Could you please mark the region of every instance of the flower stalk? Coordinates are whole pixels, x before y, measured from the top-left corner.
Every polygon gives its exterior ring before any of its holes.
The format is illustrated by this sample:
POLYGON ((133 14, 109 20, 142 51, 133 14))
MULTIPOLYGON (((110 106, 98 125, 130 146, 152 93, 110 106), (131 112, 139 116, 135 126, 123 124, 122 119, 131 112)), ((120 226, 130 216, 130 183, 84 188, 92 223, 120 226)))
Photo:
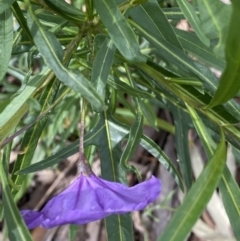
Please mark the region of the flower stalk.
POLYGON ((81 108, 81 112, 80 129, 79 146, 79 157, 78 170, 78 174, 81 175, 83 174, 89 176, 92 172, 89 164, 84 154, 84 138, 85 120, 86 106, 87 104, 85 99, 83 98, 81 98, 80 104, 81 108))

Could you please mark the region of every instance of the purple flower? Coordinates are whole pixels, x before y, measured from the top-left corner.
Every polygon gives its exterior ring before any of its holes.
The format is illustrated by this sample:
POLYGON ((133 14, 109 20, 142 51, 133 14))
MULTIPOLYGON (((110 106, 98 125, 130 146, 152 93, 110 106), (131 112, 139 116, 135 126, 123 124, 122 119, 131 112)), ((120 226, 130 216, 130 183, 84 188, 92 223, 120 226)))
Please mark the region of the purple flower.
POLYGON ((88 175, 90 176, 81 175, 72 182, 70 186, 61 193, 51 199, 41 211, 22 210, 21 213, 29 229, 31 229, 37 226, 48 228, 65 224, 83 224, 104 218, 105 217, 112 214, 121 214, 137 210, 142 210, 150 203, 156 200, 160 192, 161 186, 160 181, 156 178, 152 176, 149 180, 141 183, 133 187, 128 187, 122 184, 114 182, 110 182, 97 177, 93 174, 88 175))

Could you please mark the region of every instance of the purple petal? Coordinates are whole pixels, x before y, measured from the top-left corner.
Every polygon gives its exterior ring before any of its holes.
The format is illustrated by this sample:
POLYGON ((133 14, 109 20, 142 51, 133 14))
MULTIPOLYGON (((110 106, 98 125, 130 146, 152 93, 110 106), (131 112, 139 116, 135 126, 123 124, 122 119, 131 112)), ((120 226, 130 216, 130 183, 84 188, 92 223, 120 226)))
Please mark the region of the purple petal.
POLYGON ((41 227, 50 228, 56 226, 70 223, 73 224, 83 224, 101 219, 111 214, 120 214, 143 209, 157 198, 160 192, 161 185, 159 180, 152 176, 150 180, 141 183, 133 187, 128 187, 119 183, 106 181, 97 177, 93 173, 89 176, 82 175, 73 181, 71 185, 61 193, 50 200, 40 212, 25 210, 21 211, 23 218, 30 229, 40 225, 41 227))

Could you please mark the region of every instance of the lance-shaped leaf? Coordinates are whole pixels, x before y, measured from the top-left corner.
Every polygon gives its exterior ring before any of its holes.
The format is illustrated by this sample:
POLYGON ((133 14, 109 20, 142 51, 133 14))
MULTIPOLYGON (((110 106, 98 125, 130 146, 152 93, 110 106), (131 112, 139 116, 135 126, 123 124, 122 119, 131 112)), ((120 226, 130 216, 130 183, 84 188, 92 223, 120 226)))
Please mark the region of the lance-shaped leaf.
POLYGON ((226 149, 225 140, 223 132, 221 136, 221 141, 218 146, 211 159, 208 163, 205 168, 191 188, 185 197, 182 204, 178 207, 164 232, 158 240, 159 241, 183 241, 187 236, 190 232, 195 223, 202 213, 206 205, 210 199, 214 191, 217 186, 222 174, 225 165, 226 155, 226 149))
POLYGON ((128 162, 132 157, 136 150, 136 149, 140 142, 142 134, 143 124, 143 116, 141 113, 137 113, 136 118, 133 124, 130 129, 127 142, 124 150, 121 156, 120 163, 122 163, 127 169, 131 169, 134 170, 134 167, 130 166, 128 163, 128 162))
MULTIPOLYGON (((100 122, 104 127, 101 132, 99 139, 98 145, 100 158, 101 162, 101 169, 102 177, 107 180, 118 182, 126 183, 126 172, 123 167, 120 163, 121 153, 122 153, 119 141, 117 133, 111 133, 108 121, 109 117, 106 112, 105 112, 100 115, 100 122)), ((128 240, 133 241, 133 232, 131 216, 128 214, 123 214, 125 215, 111 216, 106 218, 105 220, 107 232, 108 240, 112 240, 121 241, 128 240)))
POLYGON ((28 5, 28 15, 27 22, 35 43, 39 51, 42 55, 45 61, 53 71, 59 80, 75 91, 78 92, 90 102, 96 111, 100 111, 106 108, 103 101, 96 91, 92 84, 78 71, 74 71, 66 69, 61 63, 62 55, 63 54, 61 45, 53 34, 49 32, 44 30, 30 5, 28 5))
POLYGON ((201 21, 202 27, 202 29, 207 37, 210 39, 214 39, 219 38, 219 39, 218 43, 214 49, 215 52, 219 57, 224 58, 224 50, 226 38, 226 33, 228 28, 228 24, 230 19, 231 11, 231 5, 228 5, 218 0, 214 0, 210 1, 206 0, 197 0, 197 3, 199 11, 199 16, 201 21))
POLYGON ((219 187, 225 209, 230 221, 236 240, 240 240, 240 232, 239 228, 240 224, 240 190, 238 185, 236 181, 229 170, 227 166, 225 166, 224 170, 223 175, 219 183, 219 187))
POLYGON ((137 23, 141 25, 144 29, 147 29, 150 33, 154 33, 155 35, 163 38, 173 45, 181 49, 182 49, 182 47, 171 25, 168 21, 161 9, 157 1, 156 0, 152 0, 150 1, 142 4, 138 6, 131 9, 130 11, 130 15, 133 20, 137 23))
MULTIPOLYGON (((79 140, 76 140, 71 144, 66 147, 68 148, 63 148, 62 150, 55 154, 37 163, 31 165, 18 171, 17 174, 26 174, 39 171, 53 166, 59 163, 65 159, 66 158, 74 154, 78 151, 79 145, 79 140)), ((104 127, 105 126, 100 123, 99 123, 84 136, 84 148, 85 148, 90 145, 97 145, 98 143, 98 138, 99 132, 101 132, 104 127)))
POLYGON ((188 131, 190 127, 191 119, 190 119, 188 114, 186 113, 180 108, 174 105, 169 103, 170 107, 170 110, 173 115, 174 119, 174 124, 176 128, 176 136, 175 134, 176 141, 177 157, 178 155, 180 169, 182 174, 185 185, 187 189, 191 189, 190 188, 193 182, 192 171, 192 167, 190 158, 189 149, 188 131))
POLYGON ((163 38, 159 38, 155 33, 151 32, 150 32, 141 25, 139 25, 136 23, 132 21, 130 21, 131 25, 136 28, 140 35, 144 37, 157 49, 157 53, 160 57, 165 59, 167 61, 175 65, 181 70, 181 74, 185 77, 192 77, 193 74, 196 78, 200 78, 203 82, 204 86, 208 91, 213 92, 216 90, 217 78, 213 75, 209 69, 204 66, 200 65, 196 62, 195 62, 186 55, 182 50, 171 44, 164 39, 163 38))
POLYGON ((22 29, 25 33, 31 42, 33 43, 33 39, 29 29, 27 25, 27 22, 23 14, 23 12, 19 6, 17 1, 15 2, 14 2, 11 8, 15 18, 16 18, 18 22, 22 29))
POLYGON ((127 21, 118 8, 114 0, 94 0, 94 4, 99 15, 103 23, 106 27, 111 38, 115 45, 124 57, 130 61, 140 62, 145 61, 144 57, 141 53, 139 47, 136 37, 133 31, 129 25, 127 21))
MULTIPOLYGON (((16 185, 21 186, 24 181, 26 177, 27 176, 21 175, 16 175, 15 173, 19 170, 25 167, 30 165, 31 162, 38 144, 39 139, 42 133, 44 127, 48 119, 46 116, 45 118, 36 123, 33 127, 26 131, 21 144, 20 149, 23 153, 19 154, 14 164, 13 172, 12 176, 12 180, 16 185)), ((41 113, 49 106, 53 103, 55 97, 58 90, 58 87, 56 87, 56 80, 51 82, 50 82, 48 86, 45 89, 40 99, 40 103, 42 107, 42 109, 41 113)), ((17 192, 17 190, 13 190, 12 193, 15 195, 17 192)))
POLYGON ((12 241, 19 241, 17 240, 26 241, 32 241, 31 235, 30 234, 25 225, 12 196, 8 182, 8 177, 7 179, 8 174, 6 174, 1 156, 0 157, 0 177, 2 185, 2 201, 4 213, 4 216, 6 223, 7 226, 10 227, 8 230, 9 239, 12 241))
MULTIPOLYGON (((0 67, 0 82, 1 82, 6 73, 11 55, 12 50, 13 38, 13 20, 12 13, 10 9, 8 9, 6 10, 0 14, 0 58, 1 62, 0 67)), ((0 8, 1 10, 1 6, 0 8)))
POLYGON ((114 56, 115 51, 115 47, 111 39, 106 38, 102 46, 98 52, 93 64, 92 74, 91 81, 95 87, 97 92, 102 99, 105 99, 105 90, 108 77, 112 64, 114 56))
MULTIPOLYGON (((222 197, 224 206, 228 216, 234 232, 236 238, 240 240, 240 233, 239 229, 240 221, 240 190, 234 178, 228 168, 226 164, 225 166, 222 177, 219 183, 219 187, 222 197)), ((216 145, 212 139, 207 128, 205 126, 195 110, 187 105, 187 107, 192 118, 194 125, 201 140, 203 146, 206 153, 207 157, 210 157, 214 152, 216 145)))
POLYGON ((199 19, 197 15, 193 6, 186 0, 177 0, 177 2, 179 6, 183 12, 188 21, 192 27, 195 31, 200 40, 207 46, 211 45, 209 39, 205 36, 201 27, 201 24, 199 19))
POLYGON ((22 117, 26 112, 28 109, 27 101, 28 99, 37 89, 46 79, 49 75, 51 70, 47 69, 43 74, 40 74, 32 78, 26 85, 26 86, 23 91, 12 99, 10 104, 6 106, 6 107, 0 114, 0 144, 1 144, 3 140, 7 137, 12 130, 18 123, 22 117))
POLYGON ((223 73, 219 81, 219 85, 213 98, 210 103, 208 107, 212 107, 223 103, 227 101, 233 97, 237 94, 240 88, 240 46, 239 42, 240 36, 240 31, 236 27, 236 22, 240 22, 240 11, 233 5, 234 9, 231 18, 228 31, 227 38, 225 53, 225 56, 227 64, 226 68, 223 73))
POLYGON ((60 15, 63 16, 64 19, 67 19, 78 22, 82 22, 85 21, 87 15, 75 7, 71 4, 68 4, 66 1, 62 0, 45 0, 45 2, 49 7, 60 15))
POLYGON ((199 39, 196 34, 178 29, 174 29, 183 47, 186 51, 190 52, 202 60, 206 63, 211 66, 213 66, 220 70, 224 70, 226 64, 224 60, 218 57, 213 53, 213 49, 212 46, 208 47, 203 44, 199 39))

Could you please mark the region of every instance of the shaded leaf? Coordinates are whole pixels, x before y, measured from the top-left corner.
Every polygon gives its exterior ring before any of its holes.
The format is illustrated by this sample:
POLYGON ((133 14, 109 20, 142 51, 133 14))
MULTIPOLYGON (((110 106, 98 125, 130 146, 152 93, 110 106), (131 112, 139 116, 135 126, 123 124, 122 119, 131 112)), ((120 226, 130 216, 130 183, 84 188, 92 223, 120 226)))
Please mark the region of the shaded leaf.
POLYGON ((100 97, 104 100, 105 98, 105 90, 107 81, 112 64, 114 56, 115 51, 115 47, 113 43, 110 39, 107 38, 98 52, 93 64, 91 81, 95 87, 96 90, 100 97))
POLYGON ((44 2, 52 9, 65 18, 63 19, 67 19, 72 20, 78 22, 82 22, 86 20, 86 14, 81 11, 75 7, 71 4, 68 4, 66 1, 62 0, 45 0, 44 2))
MULTIPOLYGON (((62 150, 55 154, 39 162, 22 169, 15 174, 26 174, 39 171, 47 168, 57 164, 64 160, 66 158, 78 152, 79 144, 79 140, 76 140, 71 144, 64 148, 62 150)), ((97 145, 98 143, 98 138, 99 132, 101 132, 104 127, 104 126, 100 125, 97 125, 86 134, 84 138, 84 145, 85 149, 88 145, 97 145)))
POLYGON ((7 174, 5 172, 1 156, 0 158, 0 176, 2 184, 3 193, 2 194, 2 200, 4 213, 4 217, 6 222, 6 224, 9 228, 8 229, 8 235, 10 240, 13 241, 32 241, 31 235, 30 234, 20 214, 11 194, 10 188, 8 182, 7 174))
MULTIPOLYGON (((230 221, 236 238, 239 239, 240 237, 239 227, 240 217, 240 191, 238 186, 234 178, 230 172, 226 164, 225 166, 222 177, 218 185, 222 196, 224 206, 230 221)), ((208 158, 214 153, 214 148, 215 150, 216 145, 213 141, 211 136, 210 136, 209 132, 205 126, 195 110, 189 106, 187 106, 195 127, 200 138, 205 151, 208 158)))
POLYGON ((16 0, 1 0, 0 3, 0 14, 1 14, 11 6, 16 0))
POLYGON ((175 46, 181 49, 182 49, 182 47, 171 25, 163 13, 157 1, 153 0, 149 1, 151 2, 147 2, 140 5, 130 10, 130 15, 134 21, 140 25, 146 30, 150 33, 161 38, 163 38, 170 43, 175 46))
POLYGON ((237 94, 240 88, 240 46, 239 41, 240 37, 240 33, 236 27, 236 23, 240 21, 240 12, 238 9, 234 8, 231 18, 228 31, 226 45, 225 54, 227 65, 219 81, 219 85, 208 107, 210 108, 217 105, 221 104, 227 101, 233 97, 237 94))
MULTIPOLYGON (((11 56, 13 40, 13 20, 12 13, 10 9, 8 9, 6 10, 0 14, 0 57, 1 61, 0 68, 0 84, 7 71, 8 66, 11 56)), ((1 2, 0 4, 0 10, 1 8, 1 2)))
POLYGON ((19 24, 22 28, 31 42, 33 43, 33 39, 31 35, 30 31, 27 25, 27 23, 22 11, 19 6, 17 1, 15 2, 14 2, 11 8, 15 17, 17 20, 19 24))
POLYGON ((210 43, 209 39, 205 36, 201 27, 201 24, 199 19, 197 15, 193 6, 186 0, 177 0, 177 2, 179 6, 183 12, 185 16, 199 38, 205 45, 209 47, 210 43))
POLYGON ((224 206, 230 221, 236 240, 240 240, 240 228, 239 230, 240 222, 240 190, 238 185, 231 173, 226 165, 224 170, 223 175, 220 181, 219 186, 224 206))
POLYGON ((132 169, 134 170, 128 163, 128 162, 132 157, 136 150, 136 149, 140 142, 142 134, 143 124, 143 116, 141 113, 137 113, 136 118, 133 124, 130 129, 127 142, 124 150, 121 156, 120 163, 125 167, 128 169, 132 169))
MULTIPOLYGON (((100 122, 104 127, 101 132, 98 143, 99 152, 101 163, 101 173, 103 178, 107 180, 118 182, 127 183, 126 176, 126 172, 120 164, 120 158, 122 152, 120 142, 116 139, 112 137, 110 130, 107 113, 105 112, 100 115, 100 122)), ((120 241, 133 240, 133 229, 131 215, 129 214, 125 214, 123 215, 112 215, 105 218, 105 222, 106 226, 108 240, 120 241)))
POLYGON ((0 114, 0 144, 1 144, 3 140, 7 137, 12 130, 16 126, 28 109, 27 101, 28 99, 46 79, 49 75, 50 74, 50 70, 46 70, 42 75, 40 74, 32 78, 26 85, 23 91, 18 95, 12 99, 12 100, 0 114))
MULTIPOLYGON (((21 186, 25 180, 25 176, 15 175, 16 172, 21 169, 30 165, 31 162, 38 144, 40 136, 41 136, 43 129, 48 119, 46 116, 45 118, 36 123, 33 127, 27 130, 22 140, 21 144, 20 149, 22 153, 18 155, 16 160, 14 163, 12 178, 13 181, 15 185, 21 186)), ((48 86, 45 89, 41 97, 40 102, 41 106, 42 106, 40 114, 44 112, 48 106, 49 107, 53 102, 55 97, 58 90, 55 85, 56 85, 56 80, 51 82, 50 82, 48 86)), ((18 192, 15 190, 12 191, 14 195, 18 192)))
POLYGON ((200 14, 200 18, 202 26, 202 29, 207 37, 210 39, 220 38, 219 39, 218 43, 214 49, 215 52, 219 57, 224 58, 224 51, 226 36, 226 34, 231 13, 231 5, 228 5, 218 0, 214 0, 210 1, 206 0, 196 0, 200 14))
POLYGON ((123 56, 130 61, 141 62, 146 60, 140 51, 139 46, 134 33, 125 18, 121 13, 116 4, 114 0, 94 0, 94 4, 99 15, 102 21, 106 27, 111 38, 114 43, 123 56))
POLYGON ((220 70, 222 70, 225 68, 226 64, 224 60, 218 57, 214 54, 213 49, 210 45, 210 47, 205 46, 194 33, 189 32, 177 29, 175 29, 175 31, 184 49, 193 54, 211 66, 213 66, 220 70))
POLYGON ((58 79, 71 88, 75 91, 80 93, 91 103, 95 110, 101 111, 106 108, 103 101, 95 90, 91 83, 78 71, 74 71, 66 69, 61 63, 62 55, 63 54, 61 45, 53 34, 49 32, 44 30, 34 12, 31 6, 28 6, 28 10, 29 14, 27 19, 28 25, 33 36, 34 41, 36 44, 40 53, 42 54, 46 62, 51 68, 54 72, 58 79))
POLYGON ((176 146, 179 163, 180 168, 184 182, 187 189, 191 189, 190 188, 193 182, 192 171, 192 167, 190 158, 189 149, 188 131, 190 127, 189 117, 190 116, 177 106, 171 105, 170 109, 172 114, 173 114, 174 120, 174 124, 176 128, 175 130, 176 146))

